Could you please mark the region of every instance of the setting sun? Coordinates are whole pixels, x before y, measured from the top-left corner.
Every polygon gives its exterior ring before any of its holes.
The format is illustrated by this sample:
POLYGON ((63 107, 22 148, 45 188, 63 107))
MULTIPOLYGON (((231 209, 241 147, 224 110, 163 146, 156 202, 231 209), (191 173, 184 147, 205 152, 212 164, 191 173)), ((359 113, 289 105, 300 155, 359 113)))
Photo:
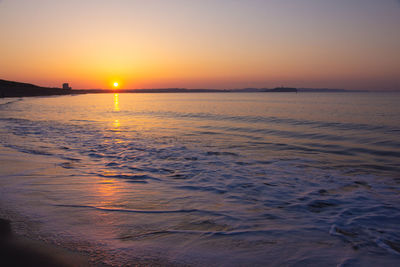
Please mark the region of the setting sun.
POLYGON ((119 86, 119 83, 118 82, 114 82, 113 85, 115 88, 119 86))

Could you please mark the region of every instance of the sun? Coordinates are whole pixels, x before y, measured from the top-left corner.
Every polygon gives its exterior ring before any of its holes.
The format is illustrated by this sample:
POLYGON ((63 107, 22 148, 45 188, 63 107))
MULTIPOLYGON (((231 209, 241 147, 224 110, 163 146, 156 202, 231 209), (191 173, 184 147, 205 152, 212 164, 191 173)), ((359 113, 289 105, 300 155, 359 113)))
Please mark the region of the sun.
POLYGON ((119 83, 118 82, 114 82, 113 85, 116 89, 119 85, 119 83))

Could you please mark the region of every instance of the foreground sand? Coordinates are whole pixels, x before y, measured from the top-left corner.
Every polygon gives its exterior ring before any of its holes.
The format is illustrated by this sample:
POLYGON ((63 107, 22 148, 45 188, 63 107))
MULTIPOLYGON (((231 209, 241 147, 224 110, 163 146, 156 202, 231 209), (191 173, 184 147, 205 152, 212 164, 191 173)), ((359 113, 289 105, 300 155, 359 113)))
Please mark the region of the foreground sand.
POLYGON ((30 240, 20 236, 16 236, 12 231, 10 222, 4 219, 0 219, 0 257, 2 266, 86 266, 90 265, 88 258, 76 253, 73 253, 66 250, 37 241, 30 240))
MULTIPOLYGON (((8 199, 3 195, 0 194, 0 266, 90 266, 107 266, 112 265, 145 266, 176 266, 178 265, 157 257, 153 258, 146 257, 142 259, 132 255, 132 260, 126 260, 124 264, 118 263, 114 263, 109 259, 114 257, 113 253, 100 255, 98 251, 75 250, 76 248, 70 244, 62 244, 62 239, 60 245, 49 242, 42 238, 41 234, 35 231, 35 224, 17 210, 14 205, 13 199, 8 199)), ((0 145, 0 187, 17 186, 18 188, 21 177, 32 175, 36 176, 42 173, 56 173, 60 169, 57 158, 50 160, 45 156, 36 155, 34 156, 7 148, 0 145)))
MULTIPOLYGON (((91 265, 89 259, 89 258, 77 253, 71 252, 65 249, 39 241, 33 240, 14 232, 12 228, 12 222, 4 218, 8 218, 9 216, 6 217, 0 218, 0 266, 86 266, 91 265)), ((0 161, 1 177, 13 176, 14 174, 28 169, 37 167, 37 163, 27 164, 29 162, 22 156, 24 155, 7 148, 0 146, 0 161)), ((4 203, 0 203, 0 207, 6 204, 4 203)), ((0 216, 5 216, 2 211, 0 216)))

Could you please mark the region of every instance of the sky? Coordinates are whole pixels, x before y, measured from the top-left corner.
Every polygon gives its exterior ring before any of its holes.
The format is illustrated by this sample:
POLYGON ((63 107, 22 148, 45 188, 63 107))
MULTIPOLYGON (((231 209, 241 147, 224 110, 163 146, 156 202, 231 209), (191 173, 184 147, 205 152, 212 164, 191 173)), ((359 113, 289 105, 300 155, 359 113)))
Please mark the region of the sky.
POLYGON ((142 88, 212 88, 221 89, 288 86, 293 87, 379 90, 400 90, 400 0, 141 0, 0 0, 0 79, 21 81, 46 86, 60 87, 63 82, 69 82, 74 89, 111 88, 114 82, 118 82, 121 88, 129 89, 142 88))

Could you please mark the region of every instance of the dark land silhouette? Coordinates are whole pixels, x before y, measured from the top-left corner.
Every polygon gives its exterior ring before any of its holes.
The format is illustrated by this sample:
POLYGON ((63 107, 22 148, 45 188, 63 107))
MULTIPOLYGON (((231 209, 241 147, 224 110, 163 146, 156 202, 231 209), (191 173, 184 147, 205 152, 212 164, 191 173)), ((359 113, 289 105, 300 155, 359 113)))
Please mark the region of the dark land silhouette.
POLYGON ((62 88, 41 87, 33 84, 10 81, 0 79, 0 97, 16 97, 39 96, 64 95, 83 94, 108 93, 186 93, 205 93, 216 92, 220 93, 239 92, 261 92, 272 93, 276 92, 280 93, 309 92, 361 92, 361 91, 338 89, 332 89, 326 88, 322 89, 316 88, 294 88, 290 87, 264 88, 217 89, 197 89, 175 88, 135 89, 73 89, 66 83, 64 83, 62 88))
POLYGON ((37 96, 60 95, 64 95, 72 93, 68 90, 64 90, 59 88, 55 88, 41 87, 33 84, 16 82, 12 81, 0 80, 0 97, 14 97, 33 96, 37 96))

